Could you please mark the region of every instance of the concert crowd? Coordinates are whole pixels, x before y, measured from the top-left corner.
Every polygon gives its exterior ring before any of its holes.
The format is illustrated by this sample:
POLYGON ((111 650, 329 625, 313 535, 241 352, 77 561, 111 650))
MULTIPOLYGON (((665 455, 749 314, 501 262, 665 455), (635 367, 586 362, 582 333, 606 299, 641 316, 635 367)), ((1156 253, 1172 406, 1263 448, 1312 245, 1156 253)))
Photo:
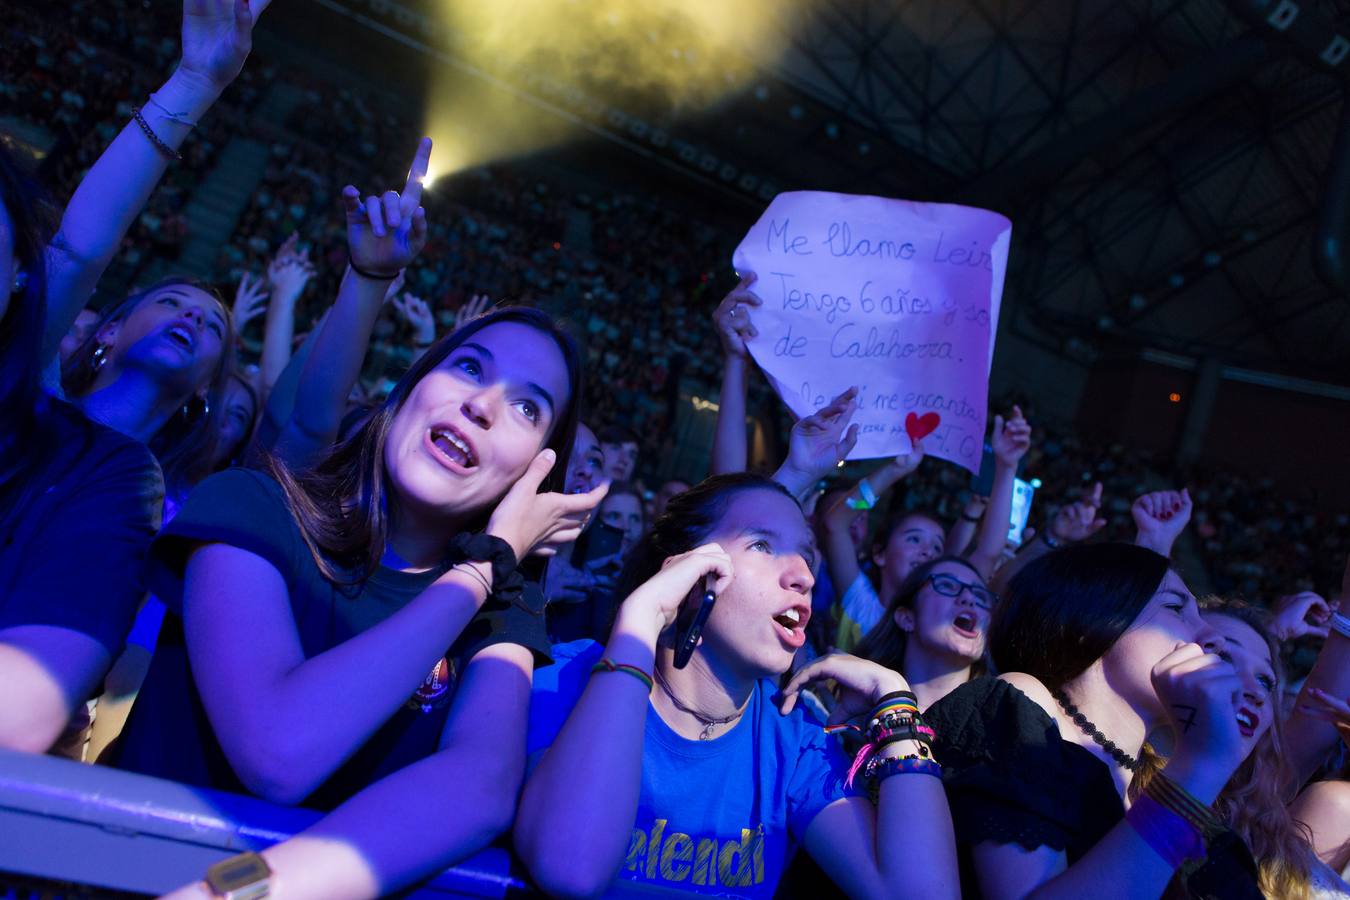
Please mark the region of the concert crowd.
POLYGON ((215 865, 169 896, 376 897, 405 890, 495 845, 534 892, 597 897, 627 882, 723 897, 1350 898, 1350 588, 1350 516, 1267 482, 1086 436, 1040 415, 1034 395, 992 401, 982 477, 925 454, 922 435, 900 457, 843 465, 858 438, 856 389, 795 422, 756 372, 756 277, 727 267, 737 238, 630 191, 580 189, 501 165, 478 168, 445 194, 423 184, 437 148, 417 134, 416 115, 374 89, 332 84, 299 63, 248 60, 266 0, 196 0, 151 4, 74 0, 61 10, 20 2, 0 11, 0 204, 0 746, 323 813, 294 837, 215 865), (191 205, 233 153, 253 160, 229 228, 205 231, 191 205), (1019 479, 1038 486, 1030 519, 1010 533, 1019 479), (711 429, 684 428, 692 398, 718 398, 711 429), (754 434, 782 429, 766 466, 754 434), (210 278, 184 275, 194 254, 210 278))

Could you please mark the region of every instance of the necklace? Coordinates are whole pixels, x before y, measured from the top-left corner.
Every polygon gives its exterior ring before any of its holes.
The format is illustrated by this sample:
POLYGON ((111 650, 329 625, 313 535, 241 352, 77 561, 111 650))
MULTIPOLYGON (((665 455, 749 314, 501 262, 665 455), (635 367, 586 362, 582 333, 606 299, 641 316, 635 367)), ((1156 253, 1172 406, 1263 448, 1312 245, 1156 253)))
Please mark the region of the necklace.
POLYGON ((1065 710, 1078 728, 1092 738, 1112 759, 1131 772, 1136 771, 1139 765, 1138 759, 1128 754, 1105 736, 1094 724, 1089 721, 1061 690, 1055 690, 1052 694, 1061 707, 1065 710))
POLYGON ((712 732, 716 727, 728 724, 739 718, 744 712, 749 702, 749 696, 742 707, 733 714, 724 718, 710 718, 687 706, 677 699, 661 675, 659 668, 654 669, 655 679, 671 702, 677 709, 697 719, 702 726, 698 739, 702 741, 712 740, 712 732))

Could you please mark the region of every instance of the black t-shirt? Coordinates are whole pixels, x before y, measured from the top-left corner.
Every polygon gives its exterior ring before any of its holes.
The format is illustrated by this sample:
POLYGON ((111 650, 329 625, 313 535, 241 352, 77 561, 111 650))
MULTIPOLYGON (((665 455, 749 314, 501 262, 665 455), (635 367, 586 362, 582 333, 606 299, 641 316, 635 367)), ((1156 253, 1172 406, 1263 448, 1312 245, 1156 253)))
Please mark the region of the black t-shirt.
POLYGON ((44 464, 21 482, 0 489, 0 629, 28 625, 56 626, 85 634, 97 640, 113 659, 118 655, 143 594, 145 557, 159 524, 163 501, 163 481, 158 465, 146 445, 90 420, 72 405, 51 398, 44 434, 29 447, 47 456, 44 464))
MULTIPOLYGON (((168 607, 148 675, 119 743, 105 759, 122 768, 192 784, 247 794, 216 739, 192 677, 181 619, 184 569, 190 552, 204 543, 224 543, 258 554, 278 569, 285 581, 298 636, 307 658, 323 653, 393 615, 435 581, 445 568, 410 574, 381 566, 360 588, 342 588, 324 579, 287 507, 281 485, 261 472, 234 468, 201 482, 153 545, 149 585, 168 607)), ((421 685, 409 685, 409 700, 303 803, 307 806, 329 810, 369 784, 435 751, 454 691, 457 675, 472 654, 496 642, 521 643, 534 651, 537 659, 548 660, 542 615, 497 603, 491 598, 421 685)), ((315 696, 312 701, 342 714, 341 697, 315 696)), ((527 593, 542 611, 542 597, 536 589, 527 593)))
MULTIPOLYGON (((1068 864, 1073 865, 1124 817, 1124 807, 1107 766, 1087 749, 1062 739, 1056 721, 1019 689, 997 678, 987 677, 968 681, 930 707, 924 716, 938 734, 934 752, 943 767, 943 780, 951 810, 959 852, 964 897, 982 897, 969 849, 984 841, 1019 845, 1028 851, 1044 846, 1065 852, 1068 864)), ((1192 898, 1262 898, 1255 881, 1255 866, 1244 844, 1231 831, 1210 842, 1208 861, 1184 881, 1192 898)))

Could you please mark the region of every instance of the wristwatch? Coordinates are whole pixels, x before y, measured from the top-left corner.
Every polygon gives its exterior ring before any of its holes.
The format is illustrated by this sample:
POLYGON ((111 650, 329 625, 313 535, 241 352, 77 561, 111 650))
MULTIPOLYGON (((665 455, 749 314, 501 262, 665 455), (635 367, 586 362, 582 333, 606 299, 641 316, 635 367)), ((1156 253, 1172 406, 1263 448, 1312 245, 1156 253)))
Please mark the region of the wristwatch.
POLYGON ((268 897, 272 872, 262 855, 249 851, 228 858, 209 866, 204 880, 214 896, 228 900, 257 900, 268 897))

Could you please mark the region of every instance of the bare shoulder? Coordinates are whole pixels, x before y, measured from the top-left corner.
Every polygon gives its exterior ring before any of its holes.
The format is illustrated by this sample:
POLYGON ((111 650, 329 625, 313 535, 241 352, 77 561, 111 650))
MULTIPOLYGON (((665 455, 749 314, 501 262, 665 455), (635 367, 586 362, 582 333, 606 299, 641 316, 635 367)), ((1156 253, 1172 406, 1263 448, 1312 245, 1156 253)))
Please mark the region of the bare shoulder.
POLYGON ((1345 821, 1350 822, 1350 782, 1342 781, 1323 781, 1312 784, 1301 793, 1293 804, 1293 808, 1296 815, 1300 813, 1316 816, 1333 816, 1338 819, 1344 817, 1345 821))
POLYGON ((1018 689, 1039 706, 1053 719, 1057 719, 1058 706, 1050 692, 1040 680, 1028 674, 1017 672, 1011 672, 998 675, 999 679, 1018 689))

